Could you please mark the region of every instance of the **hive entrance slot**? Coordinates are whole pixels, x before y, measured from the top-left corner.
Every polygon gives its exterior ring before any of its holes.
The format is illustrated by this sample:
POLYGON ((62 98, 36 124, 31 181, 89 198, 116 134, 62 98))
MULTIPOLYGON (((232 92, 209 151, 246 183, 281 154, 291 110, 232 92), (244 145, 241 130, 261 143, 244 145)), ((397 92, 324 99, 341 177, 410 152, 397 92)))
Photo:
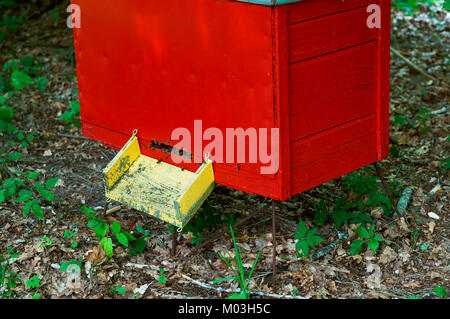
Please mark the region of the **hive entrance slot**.
POLYGON ((181 157, 192 160, 192 155, 189 151, 177 148, 167 144, 159 142, 159 141, 152 140, 150 145, 151 149, 157 149, 162 151, 166 153, 175 154, 181 157))

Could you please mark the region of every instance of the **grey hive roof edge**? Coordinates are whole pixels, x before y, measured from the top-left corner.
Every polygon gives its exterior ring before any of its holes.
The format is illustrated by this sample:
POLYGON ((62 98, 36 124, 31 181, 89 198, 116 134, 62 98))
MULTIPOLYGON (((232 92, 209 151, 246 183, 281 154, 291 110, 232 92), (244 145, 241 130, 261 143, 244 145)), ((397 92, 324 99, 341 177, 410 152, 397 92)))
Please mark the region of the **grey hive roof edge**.
POLYGON ((249 3, 256 4, 271 6, 274 6, 286 4, 298 2, 303 1, 301 0, 234 0, 236 1, 249 3))

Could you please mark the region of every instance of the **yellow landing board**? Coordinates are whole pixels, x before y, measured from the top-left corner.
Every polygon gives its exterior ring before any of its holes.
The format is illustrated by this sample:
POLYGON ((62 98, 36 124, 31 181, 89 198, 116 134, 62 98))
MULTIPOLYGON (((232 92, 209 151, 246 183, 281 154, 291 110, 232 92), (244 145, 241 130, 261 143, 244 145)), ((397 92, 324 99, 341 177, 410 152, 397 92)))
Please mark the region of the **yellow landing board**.
POLYGON ((119 202, 139 211, 147 213, 179 228, 183 228, 195 214, 212 191, 214 187, 214 176, 212 162, 208 160, 194 173, 166 163, 161 162, 141 154, 137 138, 133 136, 124 147, 108 165, 103 172, 104 181, 107 198, 119 202))

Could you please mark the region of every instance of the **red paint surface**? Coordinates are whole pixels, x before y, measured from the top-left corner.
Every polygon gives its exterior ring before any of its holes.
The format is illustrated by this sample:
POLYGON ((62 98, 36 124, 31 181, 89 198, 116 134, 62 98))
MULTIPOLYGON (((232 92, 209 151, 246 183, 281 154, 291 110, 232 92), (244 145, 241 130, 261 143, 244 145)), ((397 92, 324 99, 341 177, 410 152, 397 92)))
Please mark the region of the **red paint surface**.
MULTIPOLYGON (((360 28, 366 14, 362 8, 373 1, 307 0, 289 5, 270 7, 225 0, 115 0, 113 5, 107 0, 72 0, 81 6, 82 28, 74 29, 83 134, 119 150, 137 128, 138 134, 143 154, 172 163, 166 153, 146 147, 153 140, 167 144, 174 128, 183 127, 193 130, 194 120, 203 120, 203 128, 216 127, 225 132, 225 128, 280 128, 280 168, 277 174, 262 177, 258 171, 266 164, 214 164, 216 182, 237 189, 277 199, 284 200, 297 193, 385 157, 388 139, 389 31, 378 32, 360 28)), ((390 1, 382 0, 385 23, 390 1)), ((185 164, 180 166, 195 172, 199 164, 185 164)))

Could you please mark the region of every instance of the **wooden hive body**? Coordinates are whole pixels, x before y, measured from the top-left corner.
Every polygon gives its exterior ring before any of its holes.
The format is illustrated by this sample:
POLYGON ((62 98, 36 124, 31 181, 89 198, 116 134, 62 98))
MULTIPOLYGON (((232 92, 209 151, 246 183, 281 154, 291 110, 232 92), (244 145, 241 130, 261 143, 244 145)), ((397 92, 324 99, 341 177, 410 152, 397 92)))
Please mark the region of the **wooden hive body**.
MULTIPOLYGON (((195 132, 194 120, 202 120, 203 130, 213 127, 225 132, 227 128, 279 128, 279 171, 270 175, 261 175, 260 170, 264 163, 214 163, 214 176, 217 183, 247 192, 282 200, 388 156, 390 0, 305 0, 301 1, 159 0, 115 0, 112 6, 108 0, 71 0, 81 6, 81 29, 74 29, 83 135, 119 150, 130 137, 132 130, 137 129, 142 154, 195 172, 199 167, 198 163, 176 164, 163 148, 153 147, 159 143, 173 146, 176 142, 170 141, 173 130, 181 127, 195 132), (381 28, 369 28, 367 7, 370 3, 381 6, 381 28)), ((193 145, 189 152, 196 155, 193 145)))

